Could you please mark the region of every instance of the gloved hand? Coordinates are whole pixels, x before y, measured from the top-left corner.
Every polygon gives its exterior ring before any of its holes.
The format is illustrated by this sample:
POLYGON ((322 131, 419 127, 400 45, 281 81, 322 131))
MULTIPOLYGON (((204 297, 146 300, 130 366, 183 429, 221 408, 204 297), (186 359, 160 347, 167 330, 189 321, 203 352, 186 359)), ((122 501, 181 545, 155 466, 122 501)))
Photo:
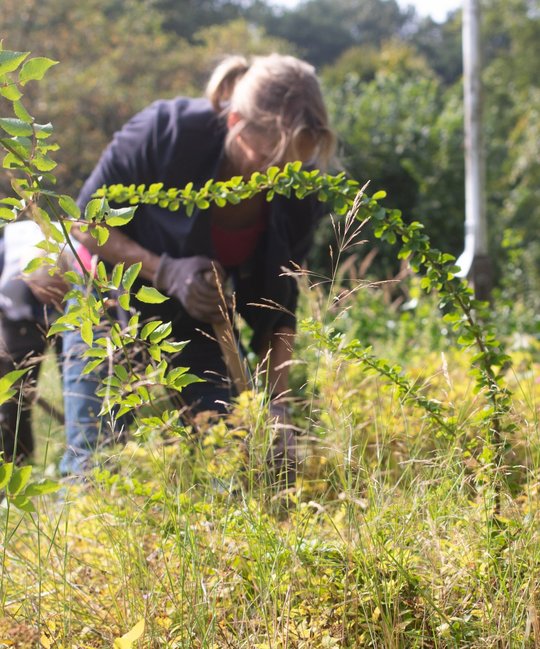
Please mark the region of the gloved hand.
POLYGON ((198 320, 205 322, 217 322, 223 319, 223 310, 225 306, 216 279, 216 272, 219 282, 223 283, 226 275, 222 267, 218 262, 203 256, 195 256, 183 258, 171 258, 167 254, 163 254, 160 259, 159 265, 153 281, 155 287, 163 291, 168 295, 179 300, 189 315, 198 320))
POLYGON ((51 276, 49 273, 50 265, 42 265, 35 271, 23 277, 24 280, 38 301, 48 306, 53 306, 62 311, 62 303, 65 293, 69 290, 70 286, 63 277, 63 275, 57 269, 51 276))
POLYGON ((268 410, 269 418, 271 423, 278 427, 289 426, 290 422, 289 407, 282 401, 271 400, 268 406, 268 410))

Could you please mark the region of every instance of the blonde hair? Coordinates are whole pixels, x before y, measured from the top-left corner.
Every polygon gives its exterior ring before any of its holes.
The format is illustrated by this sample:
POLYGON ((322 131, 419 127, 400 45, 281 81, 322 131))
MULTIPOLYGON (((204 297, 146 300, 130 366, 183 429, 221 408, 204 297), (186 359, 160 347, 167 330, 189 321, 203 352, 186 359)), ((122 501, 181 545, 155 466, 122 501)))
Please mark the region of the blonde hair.
POLYGON ((250 65, 243 56, 231 56, 224 60, 214 71, 207 86, 206 94, 216 111, 224 115, 234 111, 242 118, 227 134, 225 147, 228 152, 236 136, 245 129, 266 135, 275 133, 277 138, 267 165, 275 164, 282 160, 287 151, 297 155, 300 142, 307 137, 316 146, 316 160, 319 166, 325 168, 333 158, 336 138, 328 123, 328 116, 315 70, 311 65, 294 57, 274 53, 267 56, 255 57, 250 65))

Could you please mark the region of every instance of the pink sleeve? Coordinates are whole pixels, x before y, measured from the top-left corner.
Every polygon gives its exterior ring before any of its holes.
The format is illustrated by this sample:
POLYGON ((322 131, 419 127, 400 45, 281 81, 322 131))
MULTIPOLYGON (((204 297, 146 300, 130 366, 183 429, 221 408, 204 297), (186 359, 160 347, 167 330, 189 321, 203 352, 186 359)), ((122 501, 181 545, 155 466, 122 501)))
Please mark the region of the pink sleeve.
MULTIPOLYGON (((93 271, 92 256, 90 252, 80 243, 77 247, 77 253, 80 259, 85 270, 91 273, 93 271)), ((78 262, 75 263, 76 269, 79 265, 78 262)), ((82 269, 78 268, 79 271, 82 271, 82 269)))

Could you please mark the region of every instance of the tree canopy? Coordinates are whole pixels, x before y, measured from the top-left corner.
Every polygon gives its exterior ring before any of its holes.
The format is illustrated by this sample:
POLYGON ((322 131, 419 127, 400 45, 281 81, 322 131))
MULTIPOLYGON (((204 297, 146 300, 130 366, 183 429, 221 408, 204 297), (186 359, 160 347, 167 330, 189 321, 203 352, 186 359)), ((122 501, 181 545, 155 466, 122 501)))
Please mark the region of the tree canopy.
MULTIPOLYGON (((276 50, 296 54, 314 63, 321 74, 332 120, 339 135, 341 160, 348 172, 362 183, 369 180, 373 189, 387 189, 389 204, 402 208, 405 218, 422 220, 436 245, 458 254, 463 243, 464 200, 461 77, 461 12, 453 12, 441 24, 419 17, 412 8, 403 10, 395 0, 304 0, 292 9, 277 8, 261 0, 89 0, 83 4, 59 0, 3 0, 2 7, 4 42, 10 49, 48 56, 60 61, 37 91, 30 83, 27 100, 33 113, 53 121, 60 145, 58 181, 64 191, 75 195, 112 135, 130 116, 157 97, 200 94, 213 67, 226 53, 258 54, 276 50)), ((537 63, 540 53, 540 12, 537 0, 485 0, 482 4, 488 213, 492 249, 500 266, 518 254, 529 271, 528 285, 533 286, 540 258, 539 247, 530 235, 539 219, 540 164, 538 160, 539 95, 537 63)), ((9 181, 1 180, 0 192, 9 193, 9 181)), ((321 259, 325 255, 326 241, 314 257, 321 259)))

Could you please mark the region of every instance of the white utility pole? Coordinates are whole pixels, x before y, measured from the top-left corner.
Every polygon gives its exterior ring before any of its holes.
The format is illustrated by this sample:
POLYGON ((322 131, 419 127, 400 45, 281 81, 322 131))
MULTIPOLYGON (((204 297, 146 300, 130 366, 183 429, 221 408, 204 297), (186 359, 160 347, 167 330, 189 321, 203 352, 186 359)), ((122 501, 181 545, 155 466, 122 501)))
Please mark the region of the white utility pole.
POLYGON ((465 227, 465 249, 458 262, 461 268, 461 274, 470 278, 474 287, 475 295, 478 299, 489 300, 492 282, 491 262, 488 253, 488 244, 485 193, 485 159, 482 132, 482 92, 480 42, 480 0, 464 0, 463 13, 463 30, 462 34, 465 124, 465 172, 466 176, 465 187, 466 210, 465 227))

